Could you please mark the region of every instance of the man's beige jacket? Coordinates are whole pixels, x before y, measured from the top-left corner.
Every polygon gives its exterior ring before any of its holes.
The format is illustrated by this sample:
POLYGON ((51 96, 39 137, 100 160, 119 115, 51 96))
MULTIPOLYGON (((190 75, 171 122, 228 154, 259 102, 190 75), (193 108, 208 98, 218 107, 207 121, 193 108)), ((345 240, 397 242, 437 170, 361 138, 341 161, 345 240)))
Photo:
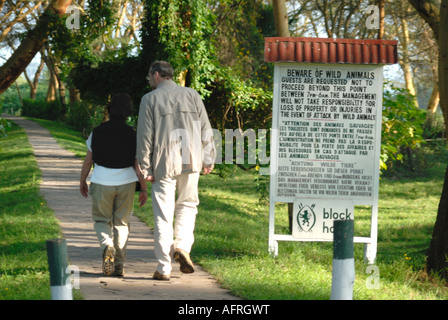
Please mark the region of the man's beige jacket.
POLYGON ((195 90, 177 85, 173 80, 165 80, 158 85, 156 89, 143 96, 140 106, 137 131, 137 160, 145 177, 152 176, 157 180, 175 177, 183 173, 200 172, 203 167, 213 167, 216 153, 211 125, 201 97, 195 90))

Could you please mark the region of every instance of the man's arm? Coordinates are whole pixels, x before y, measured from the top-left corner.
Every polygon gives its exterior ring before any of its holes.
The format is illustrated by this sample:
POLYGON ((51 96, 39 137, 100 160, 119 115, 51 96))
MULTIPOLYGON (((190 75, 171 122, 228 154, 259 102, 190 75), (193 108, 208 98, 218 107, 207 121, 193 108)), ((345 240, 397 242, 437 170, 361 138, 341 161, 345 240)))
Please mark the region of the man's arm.
POLYGON ((213 132, 205 106, 199 94, 197 94, 197 99, 196 103, 198 110, 198 114, 201 124, 201 132, 203 159, 203 174, 206 175, 211 173, 214 167, 215 160, 216 154, 216 149, 214 141, 214 137, 213 132))
POLYGON ((153 149, 154 127, 153 114, 149 104, 147 96, 144 96, 141 102, 139 112, 137 130, 137 162, 145 180, 153 182, 153 176, 151 159, 152 157, 153 149))

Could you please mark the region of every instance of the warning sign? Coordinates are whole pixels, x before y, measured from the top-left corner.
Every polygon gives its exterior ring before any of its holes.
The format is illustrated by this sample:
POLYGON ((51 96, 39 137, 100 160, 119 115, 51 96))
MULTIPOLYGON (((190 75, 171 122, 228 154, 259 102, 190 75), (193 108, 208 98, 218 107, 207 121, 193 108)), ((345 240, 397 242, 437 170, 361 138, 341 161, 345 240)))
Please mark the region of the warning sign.
POLYGON ((379 172, 382 102, 382 89, 383 79, 381 66, 371 65, 321 65, 299 64, 277 64, 275 68, 274 107, 273 119, 278 132, 275 156, 275 174, 273 178, 276 198, 291 199, 295 198, 346 199, 353 200, 359 204, 370 204, 377 197, 379 172))

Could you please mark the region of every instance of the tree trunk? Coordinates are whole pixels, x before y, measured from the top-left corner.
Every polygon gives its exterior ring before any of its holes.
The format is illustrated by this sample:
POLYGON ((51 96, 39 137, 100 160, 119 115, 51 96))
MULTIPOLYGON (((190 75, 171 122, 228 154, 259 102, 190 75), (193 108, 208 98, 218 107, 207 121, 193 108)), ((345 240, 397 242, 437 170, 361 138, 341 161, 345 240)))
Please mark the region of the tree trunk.
POLYGON ((378 0, 377 4, 378 4, 380 14, 379 21, 378 39, 381 40, 383 39, 384 35, 384 28, 385 24, 384 20, 385 16, 385 0, 378 0))
POLYGON ((20 102, 21 107, 23 108, 23 100, 19 85, 16 81, 15 83, 18 94, 20 102))
POLYGON ((413 74, 411 68, 410 61, 405 57, 400 61, 400 65, 402 69, 404 76, 405 82, 405 86, 406 88, 413 97, 414 102, 417 107, 418 107, 418 103, 417 96, 413 80, 413 74))
POLYGON ((81 96, 80 91, 76 87, 73 82, 72 77, 73 79, 73 73, 72 73, 74 69, 72 69, 69 74, 67 83, 69 88, 69 104, 72 105, 76 103, 81 101, 81 96))
POLYGON ((441 17, 440 9, 437 5, 437 1, 433 0, 409 0, 412 6, 416 9, 419 14, 428 24, 431 28, 434 33, 435 38, 439 40, 439 30, 443 29, 439 28, 441 17))
POLYGON ((60 61, 55 60, 59 60, 53 56, 47 42, 43 46, 46 50, 41 50, 41 54, 45 62, 50 73, 50 76, 46 100, 47 102, 54 101, 59 97, 60 102, 64 106, 66 106, 65 91, 65 85, 63 81, 61 81, 59 65, 60 65, 60 61))
POLYGON ((277 36, 282 37, 288 37, 290 36, 288 19, 287 8, 286 10, 285 0, 273 0, 273 9, 275 25, 277 36))
POLYGON ((22 41, 20 45, 6 63, 0 67, 0 94, 4 92, 14 82, 30 63, 45 41, 46 41, 49 34, 56 25, 55 22, 57 15, 62 16, 65 12, 67 8, 71 3, 71 0, 52 0, 51 2, 37 22, 36 26, 27 35, 22 41))
POLYGON ((440 28, 438 41, 439 45, 439 82, 438 80, 440 99, 440 106, 442 110, 444 118, 445 126, 446 130, 448 130, 448 0, 442 0, 440 10, 440 28))
POLYGON ((401 34, 402 49, 403 47, 402 53, 402 57, 400 60, 400 65, 402 69, 404 74, 405 84, 406 88, 413 97, 414 103, 418 108, 418 101, 414 84, 413 79, 413 75, 411 67, 411 60, 409 52, 410 39, 408 25, 405 15, 410 8, 401 6, 402 11, 400 20, 401 26, 401 34))
POLYGON ((437 109, 439 105, 440 98, 438 85, 437 81, 434 85, 432 93, 429 101, 427 107, 427 111, 432 114, 436 113, 437 109))
POLYGON ((30 99, 35 100, 37 92, 39 82, 39 78, 42 71, 43 71, 44 63, 45 65, 43 58, 41 58, 41 60, 40 64, 35 73, 34 76, 33 80, 30 79, 27 74, 25 70, 24 73, 24 74, 30 87, 30 99))
MULTIPOLYGON (((433 234, 428 252, 427 263, 427 270, 430 272, 438 272, 446 279, 448 279, 448 191, 448 166, 445 175, 444 184, 438 210, 437 218, 434 229, 433 234)), ((439 49, 439 84, 440 104, 444 117, 445 126, 448 130, 448 0, 442 0, 440 11, 439 49)))
MULTIPOLYGON (((439 79, 438 83, 440 98, 440 105, 444 118, 445 127, 448 131, 448 0, 441 0, 440 10, 434 6, 434 2, 429 0, 409 0, 423 18, 426 20, 433 30, 439 45, 439 66, 438 73, 439 79)), ((427 261, 426 268, 429 273, 435 272, 440 274, 446 279, 448 279, 448 178, 448 166, 445 175, 444 183, 436 221, 427 255, 427 261)))
MULTIPOLYGON (((273 9, 275 25, 277 36, 282 37, 290 37, 288 17, 285 0, 273 0, 273 9)), ((293 203, 288 203, 289 230, 292 232, 292 227, 293 207, 293 203)))
POLYGON ((447 259, 448 251, 447 249, 448 239, 448 167, 447 167, 444 180, 444 184, 439 205, 437 217, 427 255, 426 268, 428 273, 438 273, 442 278, 448 279, 448 263, 447 259))
POLYGON ((57 98, 57 92, 59 88, 57 78, 53 70, 49 69, 50 74, 47 92, 46 101, 47 102, 51 102, 56 100, 57 98))
POLYGON ((67 106, 66 99, 66 88, 65 83, 61 80, 60 73, 61 73, 59 68, 56 64, 55 67, 55 74, 58 88, 59 94, 59 100, 62 106, 63 105, 65 107, 67 106))
POLYGON ((74 104, 80 101, 80 94, 79 90, 73 85, 70 85, 69 88, 69 101, 70 105, 74 104))

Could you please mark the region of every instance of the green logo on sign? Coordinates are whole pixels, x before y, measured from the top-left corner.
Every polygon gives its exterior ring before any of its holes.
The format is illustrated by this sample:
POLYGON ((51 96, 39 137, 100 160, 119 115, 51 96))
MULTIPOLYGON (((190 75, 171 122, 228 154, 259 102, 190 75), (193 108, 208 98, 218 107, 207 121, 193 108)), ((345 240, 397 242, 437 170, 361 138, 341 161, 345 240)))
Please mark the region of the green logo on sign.
POLYGON ((297 215, 297 220, 299 228, 299 231, 308 232, 310 232, 314 226, 316 222, 316 216, 313 210, 315 206, 315 204, 311 205, 311 207, 307 205, 303 206, 301 203, 299 206, 299 211, 297 215))

